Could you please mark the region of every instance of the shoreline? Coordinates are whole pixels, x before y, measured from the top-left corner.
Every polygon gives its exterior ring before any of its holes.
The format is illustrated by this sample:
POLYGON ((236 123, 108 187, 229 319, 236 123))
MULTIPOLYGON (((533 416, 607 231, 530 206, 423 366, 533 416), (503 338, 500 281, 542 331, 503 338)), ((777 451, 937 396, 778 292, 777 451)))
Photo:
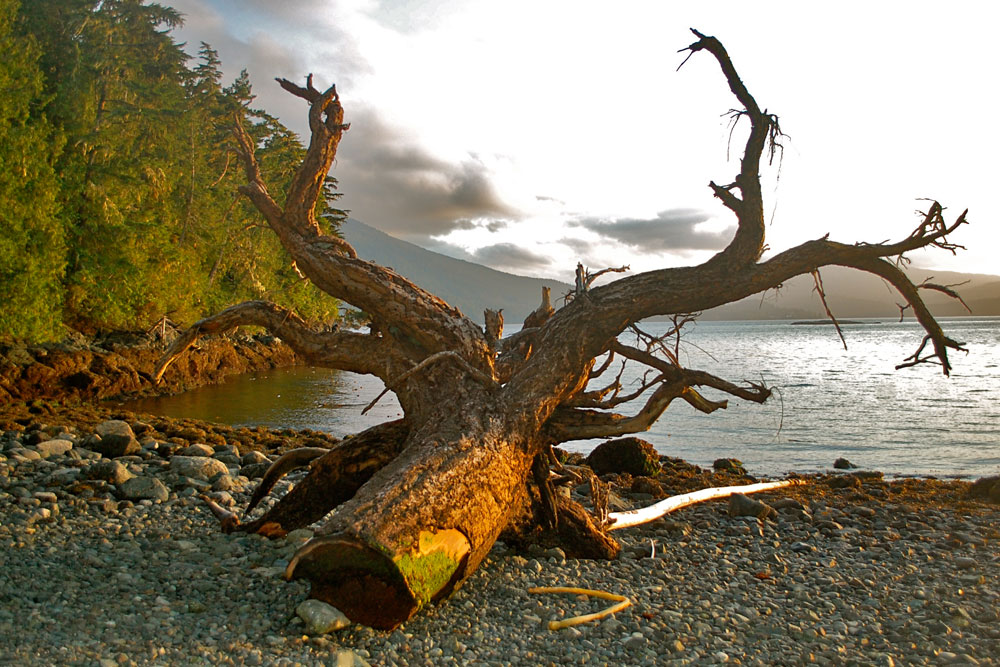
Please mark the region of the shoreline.
POLYGON ((262 370, 296 365, 300 362, 292 350, 277 338, 263 334, 238 334, 206 338, 186 353, 183 359, 169 365, 159 383, 152 381, 156 366, 167 346, 161 336, 134 332, 117 332, 89 340, 81 336, 61 342, 32 345, 17 343, 0 343, 0 405, 22 401, 82 402, 176 394, 197 387, 221 382, 230 376, 262 370))
MULTIPOLYGON (((1000 505, 968 497, 968 482, 917 479, 887 480, 871 475, 810 476, 810 484, 752 496, 780 508, 772 520, 729 515, 725 500, 695 505, 643 526, 615 532, 624 554, 615 561, 568 560, 559 549, 516 551, 499 542, 479 570, 443 605, 422 610, 395 632, 380 632, 357 626, 310 636, 294 610, 307 594, 306 585, 281 580, 282 567, 311 530, 274 540, 240 534, 224 535, 198 496, 202 492, 243 507, 252 488, 253 463, 293 446, 330 439, 326 434, 235 428, 201 422, 115 414, 111 408, 44 406, 16 417, 8 408, 0 418, 22 429, 4 432, 0 482, 0 591, 7 601, 0 614, 0 660, 24 665, 239 664, 314 664, 342 658, 342 664, 617 664, 996 664, 1000 643, 1000 505), (116 460, 131 477, 159 479, 166 496, 125 498, 126 482, 83 478, 97 461, 85 443, 100 421, 116 416, 131 419, 142 451, 116 460), (633 606, 601 621, 551 633, 546 622, 604 608, 600 601, 528 594, 531 586, 579 586, 627 596, 633 606), (178 475, 171 461, 184 447, 207 444, 212 459, 229 470, 210 481, 178 475), (71 449, 34 460, 19 451, 46 447, 36 433, 68 436, 71 449)), ((711 486, 740 482, 741 475, 708 471, 677 460, 663 459, 668 466, 655 480, 665 495, 711 486)), ((651 503, 648 483, 620 475, 611 479, 624 509, 651 503)))

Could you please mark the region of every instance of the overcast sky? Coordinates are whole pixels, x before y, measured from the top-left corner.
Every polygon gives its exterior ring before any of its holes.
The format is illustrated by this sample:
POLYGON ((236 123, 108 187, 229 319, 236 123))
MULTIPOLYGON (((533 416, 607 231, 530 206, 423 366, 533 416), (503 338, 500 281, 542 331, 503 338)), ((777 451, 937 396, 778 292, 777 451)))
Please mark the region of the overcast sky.
POLYGON ((593 268, 629 264, 636 270, 701 262, 727 243, 734 219, 712 196, 707 182, 729 183, 736 173, 744 136, 738 128, 727 160, 727 112, 735 103, 715 62, 707 53, 696 54, 679 72, 680 50, 694 41, 689 26, 721 38, 757 103, 778 115, 789 138, 782 163, 764 172, 769 247, 776 251, 829 232, 833 240, 877 242, 904 237, 916 226, 920 198, 938 198, 950 219, 968 207, 971 223, 952 239, 970 248, 955 258, 941 251, 913 256, 917 265, 1000 275, 1000 199, 996 196, 1000 137, 995 113, 996 77, 995 29, 1000 23, 1000 4, 989 2, 704 2, 544 0, 163 0, 186 15, 186 26, 176 33, 193 55, 203 40, 219 50, 228 79, 248 68, 259 105, 299 132, 306 130, 305 104, 278 89, 274 76, 299 80, 314 72, 317 88, 336 82, 352 129, 345 135, 334 171, 353 216, 383 231, 437 251, 522 274, 569 279, 578 259, 593 268))

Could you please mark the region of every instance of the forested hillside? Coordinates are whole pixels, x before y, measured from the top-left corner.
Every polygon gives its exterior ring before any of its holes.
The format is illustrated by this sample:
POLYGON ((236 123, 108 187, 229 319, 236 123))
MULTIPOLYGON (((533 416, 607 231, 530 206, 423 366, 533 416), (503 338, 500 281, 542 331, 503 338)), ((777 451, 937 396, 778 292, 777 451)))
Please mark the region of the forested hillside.
MULTIPOLYGON (((337 317, 337 303, 301 279, 271 232, 236 188, 246 180, 234 152, 231 128, 238 118, 256 140, 262 172, 274 190, 285 187, 304 150, 297 137, 275 118, 256 108, 247 71, 232 82, 223 82, 218 54, 206 43, 192 59, 170 35, 182 18, 169 7, 132 0, 0 0, 0 239, 0 337, 34 341, 60 338, 70 328, 84 332, 147 328, 164 315, 184 324, 237 301, 261 297, 291 306, 306 317, 325 322, 337 317)), ((344 216, 335 207, 335 183, 331 178, 319 206, 335 227, 344 216)))

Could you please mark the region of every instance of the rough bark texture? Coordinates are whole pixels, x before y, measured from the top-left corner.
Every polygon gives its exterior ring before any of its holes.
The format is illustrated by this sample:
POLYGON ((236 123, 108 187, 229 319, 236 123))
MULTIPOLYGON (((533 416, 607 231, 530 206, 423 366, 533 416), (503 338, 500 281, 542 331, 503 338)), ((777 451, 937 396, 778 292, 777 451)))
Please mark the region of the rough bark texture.
POLYGON ((731 184, 709 186, 739 223, 731 244, 702 265, 640 273, 591 289, 595 278, 616 268, 591 274, 579 266, 577 288, 568 304, 552 313, 545 300, 531 325, 515 336, 498 340, 503 318, 497 312, 485 332, 461 313, 389 269, 360 259, 346 241, 324 233, 314 217, 315 202, 347 126, 335 87, 322 91, 280 80, 282 88, 309 103, 311 145, 281 207, 270 194, 254 159, 254 146, 242 126, 235 129, 248 182, 241 190, 254 203, 303 273, 322 290, 372 315, 370 333, 316 331, 284 308, 261 302, 241 304, 194 324, 162 360, 161 370, 202 334, 221 332, 243 324, 264 325, 311 363, 376 375, 396 394, 406 415, 392 437, 359 439, 313 461, 311 473, 288 498, 248 527, 262 532, 283 531, 334 511, 288 566, 288 576, 310 580, 313 596, 326 600, 360 622, 383 628, 396 627, 422 606, 446 596, 477 567, 503 529, 515 526, 520 534, 563 542, 580 541, 575 553, 612 557, 618 548, 601 523, 562 497, 554 496, 546 477, 548 445, 566 440, 638 433, 649 428, 673 400, 681 399, 705 413, 726 407, 726 401, 702 396, 702 388, 762 403, 771 393, 764 385, 738 385, 680 364, 676 345, 688 315, 773 288, 793 277, 834 263, 874 273, 896 287, 928 334, 917 353, 903 364, 935 361, 948 373, 948 349, 962 349, 944 334, 897 263, 906 251, 929 246, 955 250, 946 237, 964 222, 964 213, 950 226, 935 201, 914 233, 898 243, 845 245, 822 237, 760 262, 765 230, 759 170, 763 152, 781 147, 778 118, 762 110, 746 88, 719 40, 696 32, 690 55, 705 51, 716 60, 740 107, 733 114, 751 124, 739 171, 731 184), (594 390, 589 381, 615 371, 611 356, 649 367, 648 382, 634 395, 621 395, 620 375, 594 390), (665 337, 648 336, 635 326, 641 319, 665 315, 674 316, 675 328, 665 337), (626 346, 617 337, 631 328, 639 343, 626 346), (629 414, 618 414, 633 398, 643 404, 629 414), (342 468, 348 460, 359 466, 353 473, 342 468), (921 357, 928 341, 933 353, 921 357))

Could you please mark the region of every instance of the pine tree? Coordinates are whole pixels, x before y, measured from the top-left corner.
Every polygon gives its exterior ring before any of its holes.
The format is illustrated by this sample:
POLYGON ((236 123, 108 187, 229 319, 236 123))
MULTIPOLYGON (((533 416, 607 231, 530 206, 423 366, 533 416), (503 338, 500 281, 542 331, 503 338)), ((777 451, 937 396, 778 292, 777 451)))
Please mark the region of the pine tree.
POLYGON ((43 91, 43 77, 39 63, 40 51, 32 37, 20 33, 16 25, 19 0, 0 0, 0 52, 5 53, 0 68, 0 139, 0 285, 3 301, 0 307, 0 336, 31 340, 57 336, 61 328, 61 284, 65 263, 65 245, 58 203, 59 190, 53 164, 61 149, 62 141, 52 125, 40 111, 43 91))

